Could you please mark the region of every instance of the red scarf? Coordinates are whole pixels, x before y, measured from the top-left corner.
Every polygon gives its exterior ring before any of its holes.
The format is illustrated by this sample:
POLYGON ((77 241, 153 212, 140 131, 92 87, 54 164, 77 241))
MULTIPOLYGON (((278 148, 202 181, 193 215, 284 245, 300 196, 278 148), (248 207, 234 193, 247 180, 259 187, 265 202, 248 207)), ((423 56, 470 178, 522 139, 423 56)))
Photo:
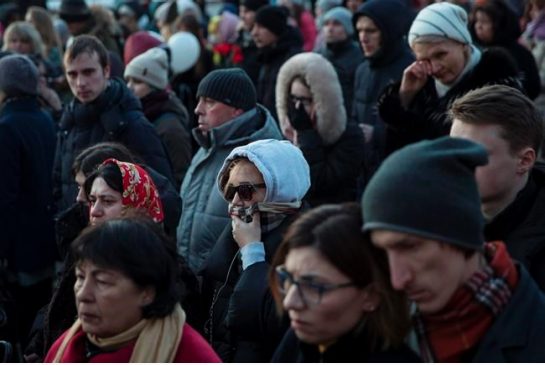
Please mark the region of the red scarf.
POLYGON ((419 342, 421 355, 426 362, 462 362, 465 354, 474 349, 489 329, 496 317, 503 309, 508 302, 517 284, 519 276, 516 268, 503 242, 490 242, 485 245, 485 256, 489 264, 483 269, 477 272, 461 287, 454 294, 447 305, 440 312, 429 315, 416 314, 414 319, 419 342))
POLYGON ((157 223, 163 222, 164 217, 163 208, 158 191, 153 181, 146 171, 141 167, 135 164, 125 162, 121 162, 115 159, 111 158, 104 161, 102 165, 113 164, 117 165, 121 171, 123 188, 122 199, 123 206, 145 210, 152 219, 157 223))

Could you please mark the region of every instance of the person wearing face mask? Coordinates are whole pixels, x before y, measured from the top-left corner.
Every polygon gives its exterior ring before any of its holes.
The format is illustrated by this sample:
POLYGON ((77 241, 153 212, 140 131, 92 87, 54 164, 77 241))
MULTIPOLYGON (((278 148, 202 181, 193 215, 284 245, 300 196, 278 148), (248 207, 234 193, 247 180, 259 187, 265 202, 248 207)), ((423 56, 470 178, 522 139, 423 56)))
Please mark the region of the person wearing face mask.
POLYGON ((387 258, 385 254, 373 246, 368 238, 360 230, 362 220, 359 205, 353 202, 340 205, 323 205, 303 214, 290 226, 274 259, 269 279, 272 292, 281 311, 288 313, 292 325, 274 354, 273 362, 357 362, 361 363, 402 362, 419 362, 419 357, 406 346, 404 340, 410 329, 409 308, 406 296, 390 287, 387 258))
POLYGON ((300 148, 310 166, 311 180, 311 187, 306 197, 312 206, 328 203, 334 203, 356 200, 357 179, 361 169, 364 156, 364 140, 362 132, 355 123, 348 123, 339 80, 334 68, 324 57, 315 53, 301 53, 290 58, 280 69, 276 86, 277 111, 284 136, 300 148))
POLYGON ((274 305, 267 287, 266 277, 272 259, 284 233, 303 206, 303 199, 310 186, 309 167, 300 150, 287 141, 261 140, 235 149, 229 154, 220 170, 217 180, 218 189, 229 204, 228 212, 232 223, 227 226, 213 248, 199 273, 203 278, 203 288, 202 293, 208 313, 205 331, 207 338, 224 362, 268 362, 287 327, 276 315, 274 305))
POLYGON ((453 100, 471 90, 490 84, 503 84, 523 90, 515 63, 506 51, 501 49, 489 49, 482 52, 474 46, 468 27, 468 19, 466 11, 459 6, 446 2, 433 4, 421 10, 409 29, 408 42, 417 59, 404 70, 401 81, 388 86, 379 97, 378 105, 379 115, 387 125, 386 136, 386 154, 408 144, 425 139, 434 139, 449 134, 450 126, 446 111, 453 100))

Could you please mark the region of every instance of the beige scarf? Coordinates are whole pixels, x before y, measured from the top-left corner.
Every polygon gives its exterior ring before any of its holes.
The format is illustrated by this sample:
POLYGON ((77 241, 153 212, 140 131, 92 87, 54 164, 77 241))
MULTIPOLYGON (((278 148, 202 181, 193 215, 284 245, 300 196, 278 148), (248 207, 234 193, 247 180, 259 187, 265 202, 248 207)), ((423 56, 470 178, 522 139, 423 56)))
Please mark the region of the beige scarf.
MULTIPOLYGON (((185 323, 186 317, 185 313, 178 303, 172 313, 168 316, 163 318, 143 319, 134 326, 120 334, 109 338, 99 338, 93 335, 87 334, 88 339, 95 345, 104 350, 115 349, 120 347, 136 338, 137 340, 129 362, 134 363, 170 363, 174 361, 182 337, 183 327, 185 323)), ((81 328, 81 321, 78 319, 68 331, 67 334, 57 352, 53 361, 55 363, 60 363, 67 347, 73 337, 81 328)))

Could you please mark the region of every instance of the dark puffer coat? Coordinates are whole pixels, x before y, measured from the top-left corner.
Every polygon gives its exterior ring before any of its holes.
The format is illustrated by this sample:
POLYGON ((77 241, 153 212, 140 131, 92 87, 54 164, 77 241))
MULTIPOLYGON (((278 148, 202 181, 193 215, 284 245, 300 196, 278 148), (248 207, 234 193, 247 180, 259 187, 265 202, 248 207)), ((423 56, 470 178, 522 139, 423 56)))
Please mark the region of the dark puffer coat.
POLYGON ((412 14, 401 0, 385 0, 383 1, 369 1, 363 4, 354 15, 355 24, 360 17, 365 16, 371 19, 380 30, 382 39, 381 48, 372 56, 365 59, 358 68, 355 75, 354 90, 354 99, 352 104, 351 117, 357 124, 366 124, 373 127, 373 138, 365 145, 364 175, 361 182, 369 181, 368 180, 385 157, 385 126, 378 114, 377 105, 378 98, 386 86, 394 82, 401 80, 404 70, 414 61, 414 57, 404 37, 413 18, 412 14))
POLYGON ((173 182, 171 165, 164 147, 153 127, 142 112, 140 103, 120 79, 112 79, 104 92, 94 101, 88 104, 81 104, 76 98, 65 108, 59 127, 54 172, 54 195, 59 211, 66 209, 73 204, 77 195, 77 187, 71 170, 74 159, 82 150, 99 142, 112 141, 124 144, 127 148, 148 165, 173 182))
POLYGON ((364 333, 349 333, 327 348, 326 352, 320 352, 317 346, 304 343, 299 340, 291 328, 286 334, 275 353, 272 362, 287 363, 309 363, 327 363, 331 362, 340 363, 390 363, 421 362, 420 358, 411 350, 406 346, 394 349, 387 349, 379 351, 370 351, 366 350, 366 337, 364 333))
POLYGON ((545 165, 541 163, 533 167, 527 185, 518 194, 515 200, 497 216, 485 226, 485 240, 490 241, 501 240, 505 242, 508 250, 512 257, 525 266, 542 291, 545 290, 545 165))
POLYGON ((270 46, 259 49, 258 54, 258 60, 261 64, 258 77, 257 90, 257 100, 270 111, 274 119, 277 120, 276 109, 275 87, 278 73, 284 62, 294 55, 302 51, 302 46, 303 42, 302 37, 299 31, 292 27, 288 27, 288 29, 279 39, 275 46, 270 46))
POLYGON ((498 48, 490 48, 482 53, 481 61, 470 71, 453 87, 442 97, 438 97, 433 78, 429 78, 427 84, 417 94, 407 110, 402 107, 399 95, 400 82, 388 86, 379 98, 378 107, 380 116, 387 125, 386 145, 387 153, 391 152, 404 146, 425 139, 432 139, 447 135, 450 131, 451 123, 448 119, 447 112, 453 101, 469 91, 486 85, 499 84, 515 87, 523 91, 522 85, 519 79, 517 67, 512 59, 505 50, 498 48))

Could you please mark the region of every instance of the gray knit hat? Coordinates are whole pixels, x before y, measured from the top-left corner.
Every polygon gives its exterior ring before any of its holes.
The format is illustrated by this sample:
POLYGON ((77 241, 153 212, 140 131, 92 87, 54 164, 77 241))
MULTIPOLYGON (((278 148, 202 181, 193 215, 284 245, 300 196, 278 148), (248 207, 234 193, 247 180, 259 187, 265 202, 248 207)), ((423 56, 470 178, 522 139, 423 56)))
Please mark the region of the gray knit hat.
POLYGON ((483 231, 484 221, 481 211, 479 194, 475 176, 475 167, 487 164, 488 160, 486 150, 480 145, 465 139, 444 137, 431 141, 426 141, 410 145, 395 152, 386 159, 371 179, 363 195, 362 204, 364 221, 363 230, 367 231, 381 229, 412 234, 474 250, 481 250, 484 243, 483 231))
POLYGON ((323 24, 327 21, 332 19, 337 21, 342 24, 346 32, 349 37, 354 34, 354 27, 352 23, 352 13, 346 8, 339 6, 327 11, 323 18, 323 24))
POLYGON ((228 105, 237 108, 247 111, 255 107, 257 102, 256 90, 251 80, 245 71, 239 68, 226 68, 212 71, 202 79, 198 87, 197 94, 197 98, 204 96, 228 105))
POLYGON ((438 36, 457 41, 464 44, 472 44, 473 42, 468 27, 468 17, 466 11, 460 6, 447 2, 435 3, 426 7, 420 11, 410 27, 408 39, 409 45, 412 45, 414 41, 423 36, 438 36))
POLYGON ((28 57, 21 55, 9 55, 0 59, 0 90, 2 91, 8 96, 37 95, 37 90, 39 75, 39 71, 32 61, 28 57))
POLYGON ((132 77, 142 81, 155 88, 161 90, 165 89, 168 84, 168 74, 169 70, 168 61, 168 57, 165 50, 160 48, 151 48, 142 54, 132 59, 126 67, 124 74, 124 78, 132 77))

